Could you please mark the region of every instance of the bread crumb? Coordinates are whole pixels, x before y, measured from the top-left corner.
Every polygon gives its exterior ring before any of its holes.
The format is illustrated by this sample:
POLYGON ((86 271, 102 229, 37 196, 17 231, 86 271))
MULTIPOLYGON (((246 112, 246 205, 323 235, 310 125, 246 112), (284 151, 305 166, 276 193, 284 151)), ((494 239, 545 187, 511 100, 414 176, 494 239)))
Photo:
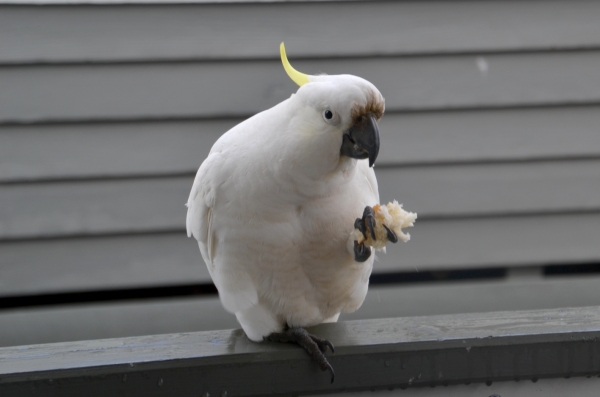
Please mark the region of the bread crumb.
POLYGON ((375 229, 376 238, 374 241, 368 232, 366 241, 364 236, 358 229, 354 229, 352 234, 353 240, 364 244, 377 250, 383 250, 388 242, 387 231, 383 226, 384 224, 390 229, 395 232, 398 238, 404 242, 410 241, 410 234, 402 232, 403 228, 413 227, 414 223, 417 218, 417 214, 412 212, 408 212, 403 209, 401 205, 396 200, 384 206, 378 204, 373 207, 376 222, 375 229))

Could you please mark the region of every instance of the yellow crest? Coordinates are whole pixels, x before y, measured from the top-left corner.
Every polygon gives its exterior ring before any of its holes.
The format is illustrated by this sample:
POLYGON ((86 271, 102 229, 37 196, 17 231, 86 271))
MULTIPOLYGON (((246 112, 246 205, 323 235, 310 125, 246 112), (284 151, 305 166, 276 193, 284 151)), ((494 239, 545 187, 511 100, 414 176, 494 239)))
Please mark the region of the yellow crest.
POLYGON ((287 58, 283 41, 280 45, 280 52, 281 60, 285 70, 290 78, 297 84, 300 86, 309 83, 308 75, 299 72, 291 66, 287 58))

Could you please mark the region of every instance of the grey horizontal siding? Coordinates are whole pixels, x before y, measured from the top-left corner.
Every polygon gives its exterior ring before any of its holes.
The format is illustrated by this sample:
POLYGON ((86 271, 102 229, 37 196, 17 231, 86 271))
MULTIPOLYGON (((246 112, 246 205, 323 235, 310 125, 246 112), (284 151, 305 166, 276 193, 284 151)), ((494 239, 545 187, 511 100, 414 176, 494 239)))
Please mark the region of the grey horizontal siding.
POLYGON ((600 6, 595 1, 521 1, 508 4, 504 1, 399 2, 313 3, 290 4, 152 5, 148 4, 121 6, 0 6, 0 62, 15 62, 106 61, 197 58, 208 59, 233 59, 263 57, 276 58, 278 42, 285 41, 291 53, 297 56, 362 56, 429 53, 506 51, 598 47, 600 31, 596 16, 600 14, 600 6))
POLYGON ((487 267, 539 266, 548 264, 597 263, 600 259, 600 247, 598 243, 597 231, 600 220, 600 214, 596 213, 570 214, 564 213, 540 216, 523 216, 426 221, 418 221, 413 229, 409 229, 412 239, 405 244, 388 245, 387 254, 378 254, 378 260, 374 267, 376 271, 414 271, 434 269, 453 269, 487 267))
MULTIPOLYGON (((195 172, 218 137, 242 119, 194 120, 114 123, 18 125, 0 126, 0 182, 30 180, 97 177, 146 176, 195 172)), ((378 166, 484 161, 506 161, 555 158, 600 157, 600 106, 578 106, 572 107, 530 108, 520 109, 466 110, 442 112, 387 113, 381 121, 380 128, 383 143, 377 162, 378 166)))
MULTIPOLYGON (((0 66, 0 122, 38 122, 46 120, 75 120, 245 116, 264 110, 289 97, 297 89, 284 72, 279 61, 273 61, 175 63, 14 66, 0 66)), ((600 51, 506 54, 489 54, 484 58, 472 55, 454 55, 429 57, 356 58, 301 61, 292 61, 298 69, 307 73, 354 74, 366 78, 382 89, 388 111, 573 104, 596 103, 600 101, 600 81, 597 77, 600 51), (477 65, 486 64, 482 72, 477 65)))
POLYGON ((144 231, 177 229, 181 231, 185 224, 186 209, 184 205, 187 199, 193 177, 185 178, 166 178, 146 180, 125 180, 75 183, 57 183, 37 185, 3 185, 0 190, 1 224, 0 237, 27 238, 83 234, 139 232, 144 231))
MULTIPOLYGON (((62 307, 34 308, 0 312, 0 346, 8 346, 81 340, 111 338, 220 329, 239 328, 234 316, 223 309, 217 297, 205 298, 191 298, 163 299, 145 302, 110 303, 77 305, 62 307)), ((507 281, 483 282, 479 284, 459 282, 427 286, 421 285, 397 287, 372 286, 362 307, 354 313, 341 315, 343 320, 355 320, 412 316, 488 312, 492 311, 549 309, 600 305, 600 297, 596 290, 600 277, 579 278, 575 277, 563 280, 507 281)))
POLYGON ((547 309, 588 306, 596 306, 600 300, 600 295, 594 290, 600 280, 598 276, 589 277, 572 277, 563 279, 482 281, 478 283, 460 282, 440 283, 436 285, 386 286, 372 286, 362 307, 356 312, 342 315, 342 320, 355 320, 430 315, 526 310, 533 309, 547 309))
POLYGON ((126 235, 106 237, 36 240, 0 243, 0 296, 7 296, 123 288, 150 287, 196 283, 209 283, 211 280, 207 269, 203 262, 195 240, 188 239, 183 231, 171 233, 154 233, 150 235, 126 235))
POLYGON ((377 170, 381 202, 386 203, 391 200, 396 199, 404 203, 407 209, 423 214, 420 218, 497 215, 515 213, 555 212, 600 209, 600 164, 600 160, 581 160, 583 161, 468 165, 453 165, 424 167, 388 168, 377 170))
MULTIPOLYGON (((155 233, 150 235, 38 240, 0 243, 0 296, 22 295, 26 294, 118 288, 128 288, 210 282, 209 274, 203 263, 195 240, 189 239, 181 231, 173 233, 155 233)), ((580 263, 592 263, 600 261, 600 246, 597 235, 600 213, 508 217, 418 221, 416 227, 410 230, 412 241, 388 246, 386 254, 378 253, 373 273, 405 272, 502 267, 541 266, 551 264, 580 263)))
POLYGON ((152 176, 177 173, 195 173, 218 137, 238 122, 239 120, 206 121, 143 122, 84 124, 36 125, 0 126, 0 182, 15 181, 101 177, 138 176, 152 176))
MULTIPOLYGON (((593 211, 600 210, 600 160, 579 160, 581 161, 504 164, 435 166, 427 167, 385 168, 377 170, 380 196, 383 203, 396 199, 405 204, 406 209, 418 213, 421 218, 499 215, 530 212, 593 211)), ((135 233, 153 231, 180 230, 184 227, 186 210, 184 204, 187 200, 193 179, 191 175, 186 177, 80 182, 62 182, 42 184, 12 184, 0 186, 0 238, 28 238, 86 234, 135 233)))
MULTIPOLYGON (((420 215, 409 243, 390 246, 375 264, 374 273, 467 269, 487 267, 537 267, 549 264, 599 263, 598 227, 600 223, 600 29, 600 2, 582 1, 550 1, 328 2, 260 4, 166 4, 23 6, 0 4, 0 296, 204 283, 211 281, 194 241, 184 235, 185 206, 193 175, 215 140, 232 125, 289 97, 297 89, 284 73, 278 58, 278 42, 285 41, 292 64, 304 73, 353 73, 371 80, 386 96, 387 112, 381 123, 382 147, 376 169, 383 203, 395 198, 420 215)), ((221 319, 233 320, 214 299, 142 302, 0 312, 0 340, 57 340, 181 331, 225 326, 221 319), (47 324, 47 332, 29 332, 42 324, 47 324)), ((374 289, 356 318, 436 313, 597 304, 593 279, 542 284, 493 284, 416 287, 394 290, 374 289)))
POLYGON ((225 312, 216 296, 205 298, 186 298, 160 299, 141 302, 125 302, 97 304, 84 304, 60 307, 34 308, 0 312, 0 327, 4 330, 0 335, 0 346, 6 346, 119 337, 164 334, 175 332, 188 332, 239 328, 234 315, 225 312))

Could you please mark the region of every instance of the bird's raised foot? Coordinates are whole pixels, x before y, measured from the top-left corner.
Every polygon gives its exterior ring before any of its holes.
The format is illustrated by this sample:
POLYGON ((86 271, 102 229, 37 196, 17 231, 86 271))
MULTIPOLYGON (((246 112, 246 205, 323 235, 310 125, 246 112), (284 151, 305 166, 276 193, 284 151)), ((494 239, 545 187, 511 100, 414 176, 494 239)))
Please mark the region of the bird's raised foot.
MULTIPOLYGON (((354 227, 362 233, 365 240, 368 239, 367 232, 371 235, 372 239, 376 241, 375 228, 376 223, 375 216, 375 212, 372 207, 366 206, 363 213, 363 217, 355 219, 354 227)), ((360 243, 354 240, 354 246, 355 262, 365 262, 370 257, 372 252, 370 247, 365 246, 364 242, 360 243)))
POLYGON ((331 383, 334 383, 334 371, 324 354, 329 349, 333 354, 334 350, 334 347, 332 343, 327 340, 322 339, 307 332, 304 328, 298 327, 292 327, 278 333, 272 333, 263 339, 267 341, 285 343, 295 343, 303 347, 309 354, 312 358, 319 366, 322 371, 328 370, 331 375, 331 383))

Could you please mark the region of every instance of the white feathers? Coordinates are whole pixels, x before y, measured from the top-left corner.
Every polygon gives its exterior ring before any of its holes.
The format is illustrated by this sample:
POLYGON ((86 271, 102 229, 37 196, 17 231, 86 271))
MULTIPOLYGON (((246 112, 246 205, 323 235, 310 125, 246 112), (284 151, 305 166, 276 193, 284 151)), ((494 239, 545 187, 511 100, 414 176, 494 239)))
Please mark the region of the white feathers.
POLYGON ((365 298, 374 255, 363 263, 355 262, 353 249, 346 244, 356 218, 360 217, 365 207, 377 204, 379 199, 376 177, 367 160, 356 160, 340 155, 343 134, 352 123, 352 109, 358 106, 366 107, 369 100, 384 101, 376 88, 365 80, 352 76, 319 76, 320 80, 303 86, 287 100, 235 126, 218 140, 197 173, 189 198, 186 223, 188 235, 195 237, 224 307, 235 315, 249 338, 255 341, 286 326, 311 326, 326 321, 336 321, 341 312, 357 310, 365 298), (335 123, 328 123, 323 117, 323 109, 330 109, 340 117, 335 123))
POLYGON ((250 340, 257 342, 262 341, 264 336, 268 335, 271 333, 279 331, 281 326, 273 314, 265 307, 261 305, 257 305, 246 310, 235 313, 238 321, 241 324, 244 331, 250 340))

